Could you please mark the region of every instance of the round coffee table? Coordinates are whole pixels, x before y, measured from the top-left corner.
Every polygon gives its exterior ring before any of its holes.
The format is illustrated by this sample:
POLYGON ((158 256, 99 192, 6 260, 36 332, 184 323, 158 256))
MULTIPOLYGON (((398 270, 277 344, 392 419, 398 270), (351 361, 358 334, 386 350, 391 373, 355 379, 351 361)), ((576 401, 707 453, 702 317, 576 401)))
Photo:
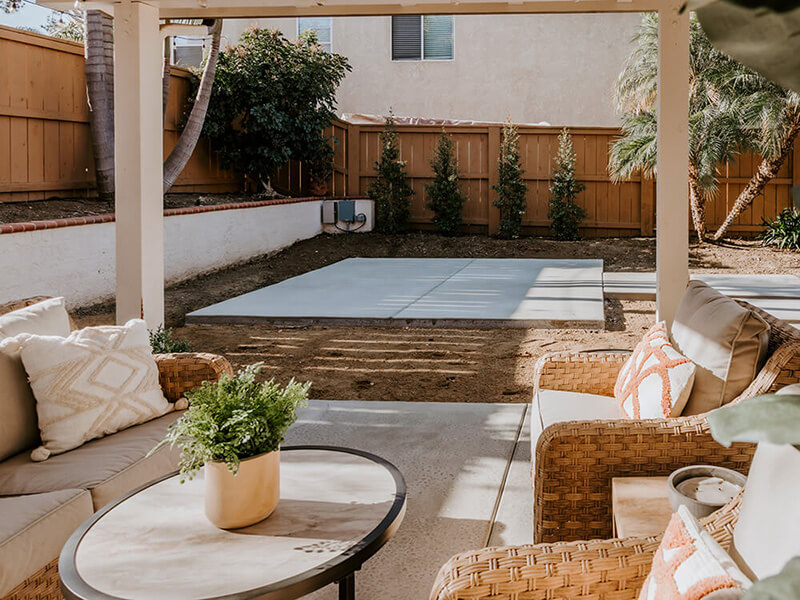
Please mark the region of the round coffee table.
POLYGON ((215 528, 204 516, 202 473, 182 485, 176 473, 144 486, 100 510, 73 534, 62 550, 59 563, 62 590, 67 600, 167 599, 171 600, 254 599, 284 600, 298 598, 337 581, 340 600, 355 598, 355 572, 394 535, 404 516, 406 501, 405 481, 397 468, 377 456, 351 449, 317 446, 295 446, 281 449, 281 500, 275 512, 262 522, 246 528, 228 531, 215 528))

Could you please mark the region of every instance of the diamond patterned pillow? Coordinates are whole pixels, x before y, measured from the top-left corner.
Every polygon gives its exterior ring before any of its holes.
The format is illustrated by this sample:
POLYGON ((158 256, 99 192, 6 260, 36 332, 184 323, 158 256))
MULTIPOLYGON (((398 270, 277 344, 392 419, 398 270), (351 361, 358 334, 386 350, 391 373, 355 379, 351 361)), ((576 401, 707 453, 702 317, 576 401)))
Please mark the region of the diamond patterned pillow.
POLYGON ((44 460, 51 454, 71 450, 92 439, 101 437, 160 416, 173 409, 160 389, 157 365, 151 351, 146 324, 141 320, 132 320, 123 326, 90 327, 73 332, 67 337, 21 334, 15 338, 20 345, 20 355, 34 394, 42 445, 31 453, 32 460, 44 460))
POLYGON ((696 367, 693 362, 679 353, 670 343, 665 323, 659 321, 644 336, 620 371, 615 387, 614 393, 624 415, 632 419, 666 418, 679 416, 688 401, 694 381, 696 367))
POLYGON ((639 600, 736 600, 742 597, 744 591, 751 583, 721 546, 700 526, 695 517, 682 505, 672 517, 653 559, 652 567, 640 593, 639 600))

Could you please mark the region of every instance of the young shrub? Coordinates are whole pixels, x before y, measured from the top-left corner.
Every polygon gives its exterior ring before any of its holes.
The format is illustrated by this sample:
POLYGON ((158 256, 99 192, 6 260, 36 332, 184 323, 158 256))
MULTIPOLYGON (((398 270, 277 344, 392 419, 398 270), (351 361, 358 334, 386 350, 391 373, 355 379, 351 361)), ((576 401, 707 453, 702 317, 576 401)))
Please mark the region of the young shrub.
POLYGON ((458 165, 451 137, 444 130, 439 138, 431 164, 434 174, 433 182, 424 186, 428 197, 427 208, 434 212, 433 221, 439 232, 445 235, 454 235, 458 233, 462 220, 462 207, 466 199, 460 191, 458 165))
POLYGON ((556 240, 579 240, 579 225, 586 216, 585 210, 574 202, 579 194, 586 186, 575 179, 575 163, 576 159, 571 136, 565 127, 559 136, 559 147, 552 176, 552 183, 549 189, 551 194, 549 211, 547 216, 551 221, 550 228, 556 240))
POLYGON ((775 246, 779 248, 800 251, 800 211, 792 208, 786 208, 773 220, 766 219, 762 221, 766 229, 758 236, 764 246, 775 246))
POLYGON ((376 178, 369 186, 367 195, 375 201, 375 230, 382 233, 402 233, 406 231, 410 214, 410 200, 414 193, 409 182, 405 167, 405 162, 400 159, 400 152, 393 114, 391 112, 386 119, 384 130, 380 135, 381 151, 380 159, 375 163, 376 178))
POLYGON ((191 345, 187 340, 179 340, 174 338, 172 328, 166 328, 162 325, 157 328, 149 331, 149 339, 153 354, 181 353, 194 351, 191 345))
POLYGON ((526 202, 527 186, 523 180, 519 148, 519 140, 517 128, 509 118, 505 123, 503 129, 503 137, 498 165, 498 184, 492 187, 499 195, 494 204, 500 211, 499 238, 510 239, 520 237, 522 218, 526 208, 526 202))
POLYGON ((180 471, 183 479, 192 477, 207 461, 223 461, 234 474, 238 471, 240 461, 260 454, 277 450, 284 439, 285 432, 296 421, 298 408, 306 404, 310 383, 301 384, 292 380, 283 388, 272 380, 262 383, 256 382, 256 376, 263 364, 257 363, 239 370, 234 377, 224 375, 216 382, 205 382, 198 388, 188 393, 189 407, 183 415, 169 427, 166 437, 156 448, 166 444, 181 447, 180 471))

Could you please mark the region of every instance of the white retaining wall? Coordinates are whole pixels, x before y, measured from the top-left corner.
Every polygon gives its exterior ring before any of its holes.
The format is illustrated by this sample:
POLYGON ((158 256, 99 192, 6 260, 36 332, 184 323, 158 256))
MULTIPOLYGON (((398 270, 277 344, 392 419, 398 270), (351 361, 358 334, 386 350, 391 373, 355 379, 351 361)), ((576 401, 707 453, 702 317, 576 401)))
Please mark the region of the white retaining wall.
MULTIPOLYGON (((112 297, 115 291, 115 222, 110 222, 4 234, 0 235, 0 262, 3 274, 0 289, 0 303, 38 295, 64 296, 70 308, 87 305, 112 297)), ((323 231, 321 220, 321 200, 294 203, 176 215, 164 218, 166 283, 172 283, 284 248, 298 241, 314 237, 323 231)), ((362 231, 372 230, 372 201, 357 200, 357 212, 367 213, 368 221, 362 231)))

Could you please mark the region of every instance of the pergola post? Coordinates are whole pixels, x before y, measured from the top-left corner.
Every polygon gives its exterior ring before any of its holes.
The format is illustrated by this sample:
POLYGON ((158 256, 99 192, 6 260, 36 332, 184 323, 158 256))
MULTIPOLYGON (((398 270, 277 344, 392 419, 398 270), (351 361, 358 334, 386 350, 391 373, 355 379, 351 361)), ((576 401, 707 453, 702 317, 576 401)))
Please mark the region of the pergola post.
POLYGON ((144 318, 151 329, 164 323, 163 195, 162 190, 163 155, 162 122, 162 46, 159 28, 159 8, 140 2, 115 3, 114 18, 115 62, 114 77, 115 127, 116 286, 116 312, 118 324, 133 318, 144 318))
POLYGON ((689 278, 688 264, 689 252, 688 148, 689 48, 689 10, 681 12, 678 4, 659 10, 659 57, 657 119, 657 177, 656 218, 657 320, 665 320, 670 326, 689 278))

